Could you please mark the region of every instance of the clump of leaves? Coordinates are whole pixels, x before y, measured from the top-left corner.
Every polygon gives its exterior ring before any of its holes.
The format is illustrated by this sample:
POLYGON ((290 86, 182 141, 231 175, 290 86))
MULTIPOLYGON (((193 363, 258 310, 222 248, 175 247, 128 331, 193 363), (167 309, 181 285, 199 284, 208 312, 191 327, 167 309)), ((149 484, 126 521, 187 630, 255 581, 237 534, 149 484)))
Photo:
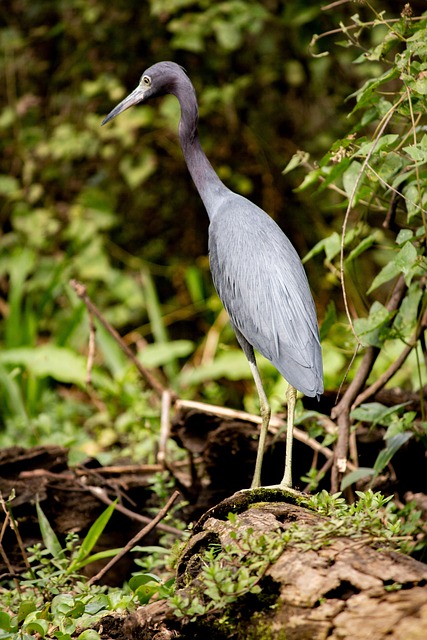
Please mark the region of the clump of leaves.
POLYGON ((238 598, 248 593, 257 594, 261 591, 260 583, 268 568, 279 558, 284 546, 281 532, 277 530, 268 535, 262 534, 257 536, 253 529, 240 527, 238 518, 235 514, 231 513, 227 516, 230 524, 230 542, 223 547, 219 545, 212 545, 202 554, 201 559, 202 566, 199 579, 204 589, 190 587, 176 591, 169 601, 178 617, 187 616, 194 620, 199 616, 223 609, 231 604, 238 598))
MULTIPOLYGON (((4 582, 0 584, 0 590, 2 606, 0 610, 0 637, 4 640, 26 640, 36 635, 42 638, 62 640, 69 640, 73 637, 82 640, 99 640, 100 636, 92 627, 107 612, 123 609, 130 609, 135 606, 135 597, 129 590, 110 589, 90 584, 80 572, 87 564, 116 555, 118 548, 92 554, 93 548, 107 524, 114 510, 115 504, 110 505, 97 519, 81 543, 75 534, 69 534, 62 546, 38 503, 37 505, 38 519, 44 545, 37 544, 27 550, 26 561, 28 568, 22 579, 15 578, 15 584, 4 582)), ((9 503, 6 508, 13 522, 9 503)))
MULTIPOLYGON (((349 377, 354 379, 338 410, 348 414, 348 425, 361 418, 362 404, 367 402, 392 379, 395 386, 422 390, 425 385, 425 331, 427 327, 425 280, 427 269, 426 239, 427 235, 427 137, 425 131, 427 120, 427 16, 414 17, 410 4, 405 5, 400 16, 389 18, 384 11, 378 12, 373 3, 365 2, 367 12, 354 14, 348 26, 341 25, 340 45, 356 52, 355 64, 366 73, 366 82, 347 98, 354 105, 349 115, 351 127, 341 139, 337 140, 315 166, 310 164, 307 154, 301 151, 291 160, 285 172, 303 164, 308 170, 299 191, 315 186, 317 199, 324 200, 326 190, 331 195, 328 201, 343 210, 342 233, 335 230, 317 244, 306 257, 322 254, 332 282, 341 287, 348 323, 346 329, 333 325, 324 343, 324 352, 335 351, 340 331, 339 345, 355 356, 349 377)), ((376 477, 388 464, 397 450, 419 431, 425 442, 425 414, 419 423, 414 412, 407 412, 386 429, 385 448, 371 469, 358 470, 343 481, 342 489, 364 476, 376 477)), ((348 445, 348 429, 341 429, 337 441, 337 457, 346 458, 348 445)), ((339 375, 347 376, 343 366, 339 375)))
POLYGON ((338 535, 358 539, 381 549, 391 549, 400 551, 406 554, 417 552, 427 547, 427 532, 423 524, 421 512, 416 509, 416 505, 411 503, 400 509, 392 501, 393 496, 384 497, 380 492, 373 492, 371 489, 365 492, 357 491, 358 500, 351 504, 347 503, 340 492, 332 495, 324 490, 302 501, 302 504, 328 518, 310 529, 310 536, 306 537, 303 531, 298 533, 299 527, 290 528, 287 533, 290 543, 309 548, 319 548, 327 544, 332 537, 338 535))

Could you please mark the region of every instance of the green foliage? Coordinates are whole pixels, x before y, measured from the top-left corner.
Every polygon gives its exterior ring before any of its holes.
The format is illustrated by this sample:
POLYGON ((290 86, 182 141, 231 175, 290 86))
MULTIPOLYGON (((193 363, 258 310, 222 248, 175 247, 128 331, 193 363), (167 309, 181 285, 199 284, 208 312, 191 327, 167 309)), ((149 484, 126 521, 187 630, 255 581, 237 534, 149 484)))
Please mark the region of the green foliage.
POLYGON ((171 578, 163 582, 157 575, 150 573, 141 573, 133 576, 129 581, 129 586, 135 595, 141 605, 146 604, 155 597, 157 599, 166 599, 173 595, 175 579, 171 578))
POLYGON ((325 521, 312 529, 312 539, 304 538, 304 533, 297 533, 298 544, 305 548, 319 548, 325 544, 339 532, 339 536, 347 536, 353 539, 359 539, 371 544, 379 549, 395 549, 407 554, 424 549, 427 541, 420 511, 414 508, 413 504, 407 505, 402 509, 396 506, 392 501, 393 496, 384 497, 381 493, 369 490, 365 492, 355 491, 359 499, 351 505, 347 503, 340 493, 332 495, 324 491, 309 497, 303 501, 304 505, 328 517, 325 521))
POLYGON ((263 534, 257 536, 256 532, 251 528, 240 527, 238 517, 231 512, 228 517, 230 524, 230 542, 223 547, 214 545, 204 551, 200 559, 201 563, 201 571, 199 577, 201 587, 191 587, 177 590, 175 594, 170 597, 169 601, 178 617, 187 616, 194 620, 199 616, 226 608, 242 596, 249 594, 259 594, 261 590, 260 583, 268 568, 278 559, 284 548, 280 531, 272 532, 268 536, 263 534))
MULTIPOLYGON (((140 394, 140 385, 131 378, 126 361, 101 329, 97 327, 97 354, 89 397, 84 397, 88 323, 85 308, 67 285, 71 277, 83 281, 95 303, 150 367, 160 367, 172 389, 218 403, 252 404, 253 385, 245 387, 246 399, 236 387, 237 369, 249 380, 249 368, 242 365, 232 332, 228 329, 210 279, 206 254, 206 219, 183 163, 176 136, 178 107, 174 98, 134 110, 105 129, 99 126, 103 114, 137 81, 143 68, 158 59, 175 59, 188 69, 199 91, 202 139, 215 166, 229 185, 258 200, 273 215, 282 211, 289 186, 281 180, 284 142, 277 139, 277 131, 300 130, 295 123, 301 108, 278 109, 285 94, 299 103, 293 88, 309 89, 308 77, 318 82, 329 78, 325 65, 307 55, 306 47, 312 31, 307 25, 321 16, 320 7, 291 6, 280 12, 259 2, 243 0, 215 3, 170 1, 141 4, 132 0, 124 6, 106 7, 98 0, 87 6, 79 0, 53 6, 11 0, 7 24, 0 29, 0 71, 5 81, 5 100, 0 110, 0 199, 0 288, 2 296, 0 335, 1 356, 0 367, 1 445, 6 446, 16 439, 27 445, 54 439, 73 448, 73 460, 88 452, 102 457, 105 444, 113 440, 131 452, 137 427, 130 424, 135 415, 155 433, 159 426, 147 404, 129 408, 130 387, 135 398, 140 394), (57 414, 70 416, 64 428, 57 414), (69 384, 79 389, 69 394, 69 384), (224 131, 220 140, 213 131, 224 131), (196 372, 202 359, 202 375, 196 372), (189 366, 180 374, 184 360, 189 366), (101 421, 105 440, 100 436, 101 421)), ((267 371, 274 390, 277 373, 267 371)), ((320 100, 326 104, 331 98, 325 93, 320 100)), ((305 244, 296 232, 295 243, 305 244)))
POLYGON ((341 483, 341 489, 345 490, 350 485, 362 479, 369 477, 374 481, 387 466, 400 448, 413 437, 427 444, 427 427, 425 423, 415 423, 416 411, 404 411, 405 404, 387 407, 377 402, 362 404, 351 412, 351 418, 370 424, 372 428, 381 426, 386 428, 384 433, 385 447, 378 455, 372 468, 361 467, 347 474, 341 483))
POLYGON ((231 512, 228 516, 227 531, 230 542, 223 545, 212 545, 200 555, 201 569, 194 584, 177 589, 173 595, 165 594, 178 617, 186 616, 192 620, 209 613, 224 610, 223 619, 232 614, 237 600, 247 594, 257 594, 261 592, 261 583, 268 569, 280 556, 286 548, 295 547, 302 551, 317 550, 329 545, 338 537, 347 537, 380 549, 396 549, 408 553, 425 548, 426 542, 420 512, 406 507, 401 511, 391 501, 393 496, 385 497, 380 493, 369 490, 365 492, 356 491, 359 500, 349 505, 339 493, 333 495, 323 491, 303 500, 303 505, 325 517, 316 524, 303 525, 299 522, 290 524, 285 531, 280 530, 258 535, 253 529, 242 526, 239 517, 231 512))
POLYGON ((82 568, 88 564, 116 555, 119 550, 113 549, 92 554, 92 550, 107 524, 114 510, 114 504, 108 507, 94 523, 80 545, 76 534, 68 533, 63 547, 37 502, 37 514, 43 542, 28 549, 27 561, 29 568, 19 584, 19 589, 0 586, 1 599, 3 608, 0 612, 0 635, 5 640, 17 640, 21 638, 39 637, 60 640, 71 640, 71 636, 80 640, 98 640, 100 636, 92 627, 107 612, 124 609, 131 610, 135 605, 134 595, 125 590, 111 589, 89 585, 81 573, 82 568))
MULTIPOLYGON (((329 188, 341 196, 341 206, 347 207, 343 242, 346 292, 352 291, 355 274, 351 262, 360 257, 358 269, 363 271, 365 263, 362 258, 368 249, 381 267, 368 286, 366 296, 379 291, 383 300, 398 276, 403 276, 408 291, 397 313, 389 312, 381 300, 373 300, 368 316, 352 321, 358 340, 363 346, 383 347, 390 340, 406 341, 411 337, 423 313, 422 282, 426 272, 427 262, 424 254, 426 227, 423 194, 426 189, 426 137, 423 132, 423 123, 426 113, 424 70, 427 64, 426 49, 421 45, 427 34, 427 22, 425 18, 412 21, 404 12, 399 21, 389 21, 383 12, 377 15, 374 23, 358 20, 359 30, 354 34, 347 33, 349 45, 357 47, 369 30, 373 33, 380 30, 387 35, 357 58, 354 63, 367 67, 367 61, 381 63, 381 67, 375 66, 375 78, 370 78, 349 97, 356 100, 352 113, 354 126, 344 137, 334 143, 317 168, 305 177, 302 190, 320 180, 320 193, 329 188), (350 212, 364 222, 347 231, 348 217, 350 212), (386 226, 390 231, 386 232, 379 226, 390 213, 386 226)), ((341 241, 334 231, 328 238, 322 240, 312 251, 312 256, 323 250, 328 261, 334 261, 337 269, 341 251, 341 241)))

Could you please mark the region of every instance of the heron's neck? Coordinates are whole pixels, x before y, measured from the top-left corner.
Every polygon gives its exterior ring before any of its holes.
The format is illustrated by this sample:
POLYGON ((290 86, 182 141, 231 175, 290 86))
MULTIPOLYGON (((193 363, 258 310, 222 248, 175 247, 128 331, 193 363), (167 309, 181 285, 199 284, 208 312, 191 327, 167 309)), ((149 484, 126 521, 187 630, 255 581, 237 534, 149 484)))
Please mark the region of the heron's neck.
POLYGON ((213 216, 221 198, 228 190, 219 178, 205 154, 201 146, 197 131, 197 104, 190 105, 190 108, 183 105, 181 101, 181 118, 179 126, 179 133, 180 143, 187 166, 196 187, 202 199, 210 219, 213 216))

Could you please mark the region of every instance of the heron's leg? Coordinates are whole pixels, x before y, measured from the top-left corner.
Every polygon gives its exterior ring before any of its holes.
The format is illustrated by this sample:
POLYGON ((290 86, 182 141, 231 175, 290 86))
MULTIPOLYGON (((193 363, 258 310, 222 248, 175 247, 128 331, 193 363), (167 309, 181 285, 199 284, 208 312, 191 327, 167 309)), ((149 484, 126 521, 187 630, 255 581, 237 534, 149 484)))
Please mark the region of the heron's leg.
POLYGON ((260 412, 262 420, 258 446, 254 476, 251 485, 251 489, 261 487, 261 471, 266 438, 271 414, 271 409, 263 387, 262 381, 257 366, 254 351, 252 346, 246 339, 233 323, 231 323, 236 334, 237 339, 248 360, 257 390, 260 404, 260 412))
POLYGON ((253 362, 249 359, 249 363, 257 390, 260 403, 260 412, 262 420, 257 453, 254 475, 251 486, 252 489, 257 488, 261 486, 261 474, 263 458, 265 447, 266 438, 268 430, 271 413, 271 409, 263 387, 260 375, 254 358, 253 362))
POLYGON ((295 388, 289 384, 287 391, 287 427, 286 446, 285 469, 284 475, 280 485, 281 488, 292 488, 292 457, 293 435, 293 427, 297 392, 295 388))

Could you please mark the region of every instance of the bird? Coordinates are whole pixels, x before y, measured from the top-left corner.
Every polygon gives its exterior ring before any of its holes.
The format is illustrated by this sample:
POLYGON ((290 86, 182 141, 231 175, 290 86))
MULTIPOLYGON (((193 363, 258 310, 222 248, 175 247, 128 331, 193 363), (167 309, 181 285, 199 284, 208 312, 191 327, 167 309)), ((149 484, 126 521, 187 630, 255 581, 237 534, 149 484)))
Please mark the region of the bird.
POLYGON ((173 61, 161 61, 144 70, 137 87, 104 118, 102 126, 132 106, 144 103, 156 97, 172 93, 180 104, 179 141, 188 170, 204 205, 209 219, 208 242, 210 268, 214 286, 227 312, 238 342, 247 358, 259 398, 261 425, 254 474, 250 489, 261 488, 261 470, 271 411, 256 362, 255 350, 269 360, 288 383, 287 395, 287 430, 284 478, 276 487, 283 489, 292 488, 292 452, 294 416, 297 391, 319 400, 323 390, 323 368, 316 309, 303 265, 293 245, 272 217, 251 201, 229 189, 218 176, 202 148, 198 133, 198 104, 195 89, 184 68, 173 61))

